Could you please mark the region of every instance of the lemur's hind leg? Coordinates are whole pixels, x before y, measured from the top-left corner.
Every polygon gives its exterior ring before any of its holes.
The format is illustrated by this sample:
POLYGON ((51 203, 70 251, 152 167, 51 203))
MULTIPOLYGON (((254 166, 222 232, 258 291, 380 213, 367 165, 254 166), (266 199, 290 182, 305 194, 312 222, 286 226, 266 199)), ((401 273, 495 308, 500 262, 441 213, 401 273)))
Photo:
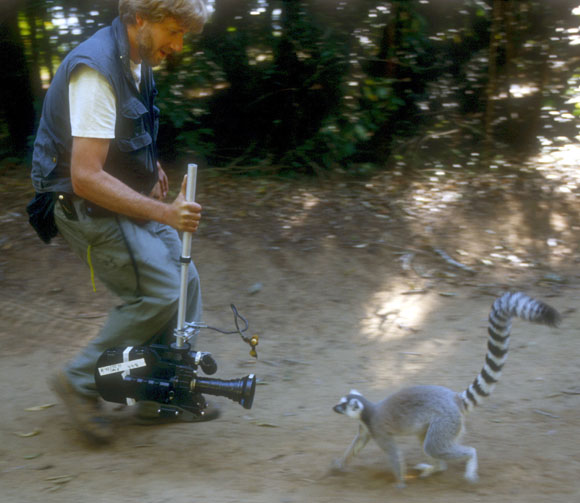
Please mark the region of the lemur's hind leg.
POLYGON ((427 455, 443 463, 453 460, 466 460, 467 462, 464 476, 466 480, 473 482, 477 482, 478 478, 477 469, 478 471, 477 454, 475 448, 468 446, 464 446, 458 443, 458 437, 462 430, 461 420, 458 425, 446 418, 443 420, 438 420, 431 423, 426 434, 424 444, 424 450, 427 455))
MULTIPOLYGON (((427 462, 421 463, 414 466, 414 469, 420 471, 419 478, 425 478, 437 473, 447 470, 447 463, 444 461, 439 459, 428 457, 427 462)), ((426 434, 426 430, 419 438, 421 445, 424 445, 426 434)))

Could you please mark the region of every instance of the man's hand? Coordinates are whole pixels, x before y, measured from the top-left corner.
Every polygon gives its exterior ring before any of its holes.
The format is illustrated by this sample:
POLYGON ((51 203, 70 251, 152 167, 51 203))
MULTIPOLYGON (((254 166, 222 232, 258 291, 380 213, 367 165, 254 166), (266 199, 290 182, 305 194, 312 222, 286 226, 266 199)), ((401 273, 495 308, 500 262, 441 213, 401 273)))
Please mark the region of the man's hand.
POLYGON ((162 168, 160 163, 157 161, 158 177, 158 181, 154 187, 149 195, 152 198, 157 200, 162 201, 166 198, 169 188, 169 183, 168 178, 166 174, 162 168))
POLYGON ((186 201, 187 174, 183 180, 180 193, 176 198, 171 205, 171 220, 167 223, 171 226, 180 231, 187 232, 195 232, 198 228, 201 217, 201 206, 194 202, 190 202, 186 201))

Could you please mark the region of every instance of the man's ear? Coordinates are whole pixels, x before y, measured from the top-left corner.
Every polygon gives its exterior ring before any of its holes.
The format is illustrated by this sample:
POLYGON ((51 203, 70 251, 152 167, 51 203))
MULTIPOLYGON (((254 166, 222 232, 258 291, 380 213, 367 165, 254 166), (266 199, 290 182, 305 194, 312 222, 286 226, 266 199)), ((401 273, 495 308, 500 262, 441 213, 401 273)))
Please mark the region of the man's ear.
POLYGON ((140 28, 144 25, 145 21, 145 20, 141 14, 137 13, 136 12, 135 20, 136 18, 136 23, 135 23, 138 28, 140 28))

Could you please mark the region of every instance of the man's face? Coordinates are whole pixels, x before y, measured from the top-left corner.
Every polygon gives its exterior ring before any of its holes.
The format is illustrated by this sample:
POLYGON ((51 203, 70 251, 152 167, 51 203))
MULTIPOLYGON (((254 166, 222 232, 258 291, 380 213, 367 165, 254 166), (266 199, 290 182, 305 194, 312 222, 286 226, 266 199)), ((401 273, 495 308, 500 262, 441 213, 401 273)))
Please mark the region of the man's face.
POLYGON ((182 51, 183 45, 183 40, 186 30, 174 18, 168 17, 161 22, 155 23, 142 19, 138 28, 137 39, 139 54, 142 59, 151 66, 158 66, 164 58, 173 53, 182 51))

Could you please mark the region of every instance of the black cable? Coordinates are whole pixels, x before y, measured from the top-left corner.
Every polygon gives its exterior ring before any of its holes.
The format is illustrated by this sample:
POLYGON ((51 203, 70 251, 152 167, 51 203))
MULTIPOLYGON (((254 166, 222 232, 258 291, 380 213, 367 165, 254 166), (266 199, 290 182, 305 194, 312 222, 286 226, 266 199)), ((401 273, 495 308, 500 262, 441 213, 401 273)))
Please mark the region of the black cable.
POLYGON ((228 331, 220 329, 215 327, 209 326, 204 327, 218 332, 227 335, 235 334, 237 333, 241 335, 244 340, 243 333, 247 330, 249 326, 247 319, 240 314, 234 304, 231 304, 231 308, 234 313, 234 319, 236 330, 234 331, 228 331), (245 327, 242 329, 239 328, 238 318, 244 321, 245 327))

